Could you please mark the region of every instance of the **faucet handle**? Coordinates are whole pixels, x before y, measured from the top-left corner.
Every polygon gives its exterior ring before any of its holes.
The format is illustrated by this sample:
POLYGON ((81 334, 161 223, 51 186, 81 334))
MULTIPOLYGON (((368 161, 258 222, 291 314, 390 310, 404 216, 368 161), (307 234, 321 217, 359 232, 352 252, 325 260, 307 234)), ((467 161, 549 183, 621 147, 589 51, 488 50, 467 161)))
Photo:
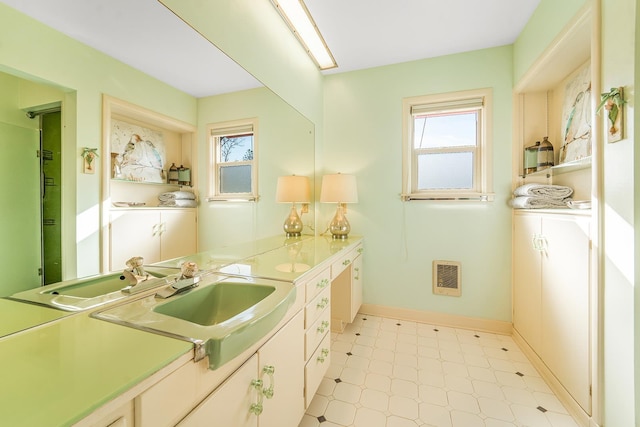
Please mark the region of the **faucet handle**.
POLYGON ((197 264, 194 262, 184 262, 181 267, 181 274, 183 278, 193 278, 199 270, 197 264))
POLYGON ((144 265, 144 258, 140 256, 135 256, 137 257, 133 257, 126 261, 126 264, 132 273, 138 276, 145 276, 146 274, 144 270, 143 263, 144 265))

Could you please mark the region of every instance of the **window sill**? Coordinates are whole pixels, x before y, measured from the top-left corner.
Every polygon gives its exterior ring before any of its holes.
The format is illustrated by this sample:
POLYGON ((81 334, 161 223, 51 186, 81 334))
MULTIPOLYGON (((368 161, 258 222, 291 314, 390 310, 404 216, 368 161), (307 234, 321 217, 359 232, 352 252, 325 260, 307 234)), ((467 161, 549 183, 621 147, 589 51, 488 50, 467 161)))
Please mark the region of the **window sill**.
POLYGON ((431 194, 416 193, 412 194, 401 194, 400 197, 402 201, 455 201, 492 202, 495 200, 495 193, 464 193, 459 194, 451 193, 433 193, 431 194))
POLYGON ((217 196, 215 197, 211 197, 207 198, 208 203, 209 202, 256 202, 259 200, 259 196, 251 196, 233 197, 217 196))

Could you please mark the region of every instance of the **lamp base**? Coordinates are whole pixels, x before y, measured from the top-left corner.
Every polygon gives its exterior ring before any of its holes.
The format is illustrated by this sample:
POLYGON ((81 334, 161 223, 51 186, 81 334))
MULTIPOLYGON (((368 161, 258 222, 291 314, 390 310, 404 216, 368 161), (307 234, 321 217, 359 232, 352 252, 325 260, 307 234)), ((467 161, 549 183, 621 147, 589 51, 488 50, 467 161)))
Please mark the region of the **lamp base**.
POLYGON ((303 224, 298 214, 296 209, 295 204, 293 204, 289 216, 285 220, 283 225, 283 229, 287 237, 299 237, 303 229, 303 224))
POLYGON ((344 213, 343 205, 339 203, 337 208, 336 213, 329 226, 329 230, 331 233, 333 239, 347 239, 350 231, 350 225, 344 213))

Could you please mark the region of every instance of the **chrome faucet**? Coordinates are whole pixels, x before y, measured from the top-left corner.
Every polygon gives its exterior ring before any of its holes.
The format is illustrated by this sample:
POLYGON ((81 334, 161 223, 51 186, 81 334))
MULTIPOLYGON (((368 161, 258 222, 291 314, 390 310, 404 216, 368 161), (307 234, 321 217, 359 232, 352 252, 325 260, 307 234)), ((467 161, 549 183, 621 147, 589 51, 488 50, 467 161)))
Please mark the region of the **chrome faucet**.
POLYGON ((126 265, 128 268, 124 270, 120 278, 122 280, 126 280, 131 288, 135 286, 144 281, 148 280, 150 276, 145 272, 143 264, 145 263, 143 257, 137 256, 138 257, 133 257, 126 261, 126 265))
POLYGON ((197 275, 198 271, 198 265, 194 262, 184 262, 181 267, 181 275, 173 284, 157 292, 155 297, 165 299, 182 292, 198 286, 201 277, 197 275))

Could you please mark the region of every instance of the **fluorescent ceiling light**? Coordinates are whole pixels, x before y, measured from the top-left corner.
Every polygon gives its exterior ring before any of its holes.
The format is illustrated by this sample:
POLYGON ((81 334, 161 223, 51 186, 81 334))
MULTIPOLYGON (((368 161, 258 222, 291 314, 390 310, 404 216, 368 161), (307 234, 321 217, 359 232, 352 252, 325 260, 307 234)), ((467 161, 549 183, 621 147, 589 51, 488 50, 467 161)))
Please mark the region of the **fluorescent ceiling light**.
POLYGON ((337 64, 317 27, 306 6, 302 0, 271 0, 275 7, 311 57, 322 70, 338 67, 337 64))

